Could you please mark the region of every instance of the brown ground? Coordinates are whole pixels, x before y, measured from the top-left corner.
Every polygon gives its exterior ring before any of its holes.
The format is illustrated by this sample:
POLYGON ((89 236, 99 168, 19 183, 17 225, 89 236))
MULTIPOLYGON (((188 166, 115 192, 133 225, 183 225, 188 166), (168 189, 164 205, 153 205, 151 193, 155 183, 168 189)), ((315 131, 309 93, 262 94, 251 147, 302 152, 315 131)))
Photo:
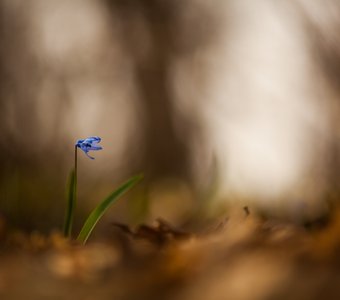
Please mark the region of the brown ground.
POLYGON ((174 229, 164 221, 159 221, 153 226, 141 226, 134 231, 123 225, 116 224, 114 232, 101 242, 90 242, 85 247, 66 241, 58 233, 45 237, 36 233, 26 236, 20 233, 2 233, 2 248, 0 258, 0 299, 114 299, 118 300, 137 299, 219 300, 230 299, 244 300, 269 299, 307 299, 340 299, 340 213, 336 212, 328 224, 321 228, 312 230, 302 227, 270 220, 265 221, 251 214, 247 216, 244 212, 231 216, 205 233, 193 234, 185 233, 174 229))

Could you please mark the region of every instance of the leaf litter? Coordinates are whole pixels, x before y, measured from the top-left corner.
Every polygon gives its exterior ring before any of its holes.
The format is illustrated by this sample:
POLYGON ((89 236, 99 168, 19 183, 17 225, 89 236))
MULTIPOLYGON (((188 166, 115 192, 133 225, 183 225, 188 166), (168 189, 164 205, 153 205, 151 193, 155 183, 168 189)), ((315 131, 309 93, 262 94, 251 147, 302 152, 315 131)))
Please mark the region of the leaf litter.
POLYGON ((159 218, 152 225, 142 224, 134 228, 122 223, 113 223, 103 239, 90 241, 86 246, 67 240, 58 232, 45 236, 36 232, 29 234, 7 230, 1 220, 0 291, 0 299, 173 299, 217 300, 228 299, 337 299, 340 294, 340 209, 335 209, 328 222, 316 229, 272 219, 264 219, 247 209, 232 213, 206 230, 191 232, 176 227, 159 218))

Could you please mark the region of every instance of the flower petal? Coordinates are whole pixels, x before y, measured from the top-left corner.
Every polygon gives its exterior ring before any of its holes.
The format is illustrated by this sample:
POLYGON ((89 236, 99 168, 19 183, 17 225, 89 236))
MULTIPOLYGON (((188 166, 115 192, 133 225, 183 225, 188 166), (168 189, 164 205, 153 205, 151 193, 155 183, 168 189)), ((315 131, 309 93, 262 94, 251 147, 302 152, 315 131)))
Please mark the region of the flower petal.
POLYGON ((93 145, 88 148, 86 149, 90 150, 94 150, 95 151, 104 149, 100 146, 94 145, 93 145))
POLYGON ((91 136, 93 137, 89 137, 84 140, 84 142, 88 143, 92 143, 94 142, 99 143, 101 140, 101 138, 97 136, 91 136))
POLYGON ((91 159, 94 160, 95 158, 89 155, 87 151, 86 153, 84 150, 84 152, 86 155, 87 156, 91 159))

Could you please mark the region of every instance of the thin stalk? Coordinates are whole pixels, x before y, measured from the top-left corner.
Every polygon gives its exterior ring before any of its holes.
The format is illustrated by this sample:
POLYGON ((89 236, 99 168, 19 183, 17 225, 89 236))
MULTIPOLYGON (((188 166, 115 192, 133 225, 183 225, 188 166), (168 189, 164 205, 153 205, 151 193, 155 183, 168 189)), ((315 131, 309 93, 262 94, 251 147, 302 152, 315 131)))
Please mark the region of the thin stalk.
POLYGON ((69 179, 68 192, 68 200, 65 214, 64 229, 64 236, 67 237, 71 237, 74 214, 76 205, 77 193, 77 148, 75 145, 74 158, 74 168, 71 172, 69 179))

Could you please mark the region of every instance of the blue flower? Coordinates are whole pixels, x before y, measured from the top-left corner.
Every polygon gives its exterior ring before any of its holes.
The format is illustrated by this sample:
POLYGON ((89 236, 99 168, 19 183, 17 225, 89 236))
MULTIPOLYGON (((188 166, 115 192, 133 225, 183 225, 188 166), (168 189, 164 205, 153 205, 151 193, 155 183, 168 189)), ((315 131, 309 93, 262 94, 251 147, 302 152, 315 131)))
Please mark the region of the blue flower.
POLYGON ((87 153, 90 151, 96 151, 104 149, 100 146, 98 144, 101 140, 101 138, 97 136, 92 136, 94 137, 89 137, 85 139, 81 139, 76 142, 75 146, 80 148, 90 159, 94 159, 94 157, 92 157, 87 153))

